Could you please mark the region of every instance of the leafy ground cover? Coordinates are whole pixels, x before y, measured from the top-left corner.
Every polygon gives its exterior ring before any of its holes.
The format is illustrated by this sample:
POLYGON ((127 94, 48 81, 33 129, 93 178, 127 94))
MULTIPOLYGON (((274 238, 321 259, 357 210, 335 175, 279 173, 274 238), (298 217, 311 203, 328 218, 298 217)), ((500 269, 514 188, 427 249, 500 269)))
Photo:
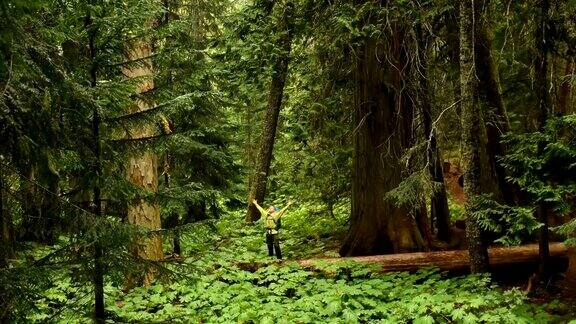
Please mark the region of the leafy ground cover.
MULTIPOLYGON (((264 323, 354 323, 371 322, 394 323, 404 322, 423 323, 447 322, 464 323, 533 323, 566 322, 566 306, 559 302, 532 304, 518 288, 503 289, 493 284, 488 276, 467 276, 452 278, 434 269, 424 269, 415 273, 379 273, 377 267, 346 261, 334 264, 318 264, 316 270, 304 269, 292 260, 315 255, 333 255, 334 239, 323 235, 324 231, 337 232, 346 227, 339 217, 321 219, 316 222, 305 221, 304 214, 310 210, 300 210, 288 215, 283 225, 283 246, 288 260, 280 263, 265 256, 264 239, 260 228, 244 225, 240 214, 231 213, 215 223, 198 224, 192 227, 183 238, 187 258, 167 266, 174 273, 170 280, 160 281, 151 286, 124 291, 122 280, 110 280, 106 287, 106 306, 111 320, 123 322, 264 323), (253 268, 241 266, 252 263, 262 264, 253 268)), ((91 309, 92 287, 76 285, 69 273, 64 273, 38 300, 37 310, 28 320, 35 322, 58 321, 67 323, 88 321, 91 309)))

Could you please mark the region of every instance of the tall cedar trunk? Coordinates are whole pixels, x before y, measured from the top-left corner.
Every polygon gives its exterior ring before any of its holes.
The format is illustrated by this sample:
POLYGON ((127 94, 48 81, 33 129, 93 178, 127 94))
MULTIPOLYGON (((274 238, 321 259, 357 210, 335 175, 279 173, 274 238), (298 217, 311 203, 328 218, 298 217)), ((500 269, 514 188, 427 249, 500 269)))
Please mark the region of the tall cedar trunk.
MULTIPOLYGON (((131 66, 122 68, 124 75, 129 78, 137 79, 136 92, 139 97, 134 105, 130 107, 128 113, 144 111, 151 107, 151 103, 139 95, 151 91, 154 87, 151 54, 152 54, 151 45, 148 41, 134 41, 127 49, 127 57, 129 62, 135 62, 131 66)), ((131 183, 145 191, 153 193, 158 192, 158 163, 156 154, 150 151, 136 153, 129 157, 127 168, 127 177, 131 183)), ((150 230, 156 230, 161 229, 160 210, 157 201, 149 201, 142 198, 137 198, 129 204, 127 216, 129 223, 143 227, 150 230)), ((133 254, 140 258, 148 260, 158 260, 163 259, 162 240, 161 235, 157 233, 145 238, 141 238, 131 248, 133 254)), ((154 135, 154 124, 131 128, 129 136, 134 139, 145 138, 154 135)), ((149 271, 143 277, 138 279, 143 285, 149 285, 153 279, 153 272, 149 271)))
POLYGON ((275 62, 273 69, 273 73, 270 87, 267 107, 263 122, 263 127, 259 152, 254 170, 255 171, 252 181, 252 187, 249 196, 248 209, 246 217, 246 222, 252 222, 259 219, 260 214, 251 200, 255 199, 262 204, 265 196, 267 182, 273 151, 277 126, 288 68, 289 58, 291 49, 293 30, 293 4, 289 1, 284 8, 284 13, 278 29, 280 36, 278 43, 280 50, 275 62))
MULTIPOLYGON (((476 74, 480 82, 479 89, 482 90, 483 98, 489 111, 488 116, 493 116, 492 120, 486 121, 486 129, 487 135, 486 150, 488 161, 489 172, 496 176, 492 177, 495 182, 493 195, 498 199, 502 199, 506 204, 513 204, 516 200, 515 188, 506 181, 506 172, 503 166, 498 163, 498 157, 503 156, 505 152, 505 148, 502 142, 502 135, 510 131, 510 125, 505 104, 502 95, 498 70, 498 66, 493 56, 492 51, 493 37, 489 25, 487 8, 482 8, 481 23, 476 30, 474 43, 476 62, 476 74)), ((480 6, 484 7, 488 0, 484 1, 479 0, 480 6)))
POLYGON ((430 196, 431 201, 430 218, 436 227, 437 237, 439 240, 446 241, 450 240, 450 213, 448 203, 446 188, 444 181, 443 168, 443 163, 437 142, 435 129, 432 128, 432 110, 431 99, 429 95, 428 73, 428 62, 426 52, 428 47, 428 43, 423 34, 421 28, 418 28, 418 36, 419 40, 418 55, 420 63, 419 79, 419 100, 423 121, 425 139, 428 143, 426 153, 426 159, 429 171, 433 181, 439 184, 440 188, 430 196))
POLYGON ((474 38, 476 27, 474 22, 478 21, 477 17, 478 7, 473 0, 461 0, 460 5, 460 69, 462 120, 463 163, 465 167, 464 182, 464 189, 468 198, 466 204, 466 230, 471 272, 476 273, 488 271, 488 256, 487 249, 483 241, 481 228, 472 215, 474 198, 482 193, 481 186, 481 158, 480 154, 482 118, 479 111, 477 94, 478 88, 475 72, 474 47, 474 38))
POLYGON ((398 186, 402 179, 400 161, 403 151, 411 142, 411 126, 413 115, 413 108, 410 100, 397 92, 405 86, 403 78, 408 75, 406 71, 400 71, 393 66, 406 66, 406 54, 403 47, 404 33, 401 27, 395 26, 386 45, 382 44, 383 39, 366 38, 357 53, 355 70, 354 125, 354 145, 352 203, 349 233, 340 250, 341 256, 366 255, 420 250, 426 245, 414 219, 406 208, 398 207, 392 202, 385 199, 386 193, 398 186), (383 60, 379 58, 387 54, 388 60, 383 60))
MULTIPOLYGON (((538 131, 543 131, 550 111, 549 107, 548 84, 548 80, 547 76, 548 70, 548 61, 547 57, 549 52, 548 45, 549 40, 548 33, 549 28, 548 13, 550 5, 549 0, 539 0, 538 5, 540 10, 536 32, 536 45, 537 51, 535 59, 536 89, 537 105, 538 103, 537 112, 536 127, 538 131)), ((539 230, 539 254, 540 258, 539 275, 542 280, 548 276, 550 254, 549 249, 548 207, 542 201, 536 209, 536 217, 543 225, 539 230)), ((538 150, 540 155, 543 151, 543 146, 539 145, 538 150)))
MULTIPOLYGON (((100 128, 101 120, 98 109, 95 106, 92 110, 92 133, 94 161, 93 170, 95 177, 95 181, 93 189, 93 212, 96 217, 102 217, 101 184, 101 143, 100 128)), ((104 323, 106 318, 104 300, 104 272, 102 260, 104 252, 99 241, 96 241, 94 245, 94 269, 93 278, 95 305, 94 308, 94 318, 96 323, 104 323)), ((90 13, 88 13, 85 19, 85 28, 87 29, 88 39, 89 60, 90 64, 89 69, 89 73, 90 87, 94 90, 97 85, 97 70, 96 51, 95 40, 97 31, 95 27, 90 13)))

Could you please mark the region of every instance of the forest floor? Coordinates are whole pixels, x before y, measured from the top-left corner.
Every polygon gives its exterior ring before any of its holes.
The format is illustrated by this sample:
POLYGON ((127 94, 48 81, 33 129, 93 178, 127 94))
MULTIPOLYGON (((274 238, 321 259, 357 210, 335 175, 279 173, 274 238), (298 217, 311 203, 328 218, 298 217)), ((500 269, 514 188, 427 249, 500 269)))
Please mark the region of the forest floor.
MULTIPOLYGON (((553 321, 561 323, 576 318, 576 252, 573 248, 569 254, 568 268, 564 270, 564 266, 560 264, 555 265, 564 271, 557 273, 547 282, 539 284, 531 281, 531 276, 536 273, 539 266, 535 263, 523 263, 519 265, 512 264, 508 267, 501 267, 497 273, 493 273, 492 282, 504 289, 521 291, 527 296, 526 301, 531 304, 543 306, 549 313, 559 317, 553 321)), ((416 264, 407 264, 408 260, 400 260, 400 264, 397 259, 405 259, 400 255, 376 255, 372 256, 345 258, 365 264, 372 264, 380 266, 380 271, 388 272, 393 268, 410 268, 415 272, 416 264), (385 264, 392 261, 395 265, 385 264)), ((313 268, 313 264, 320 261, 339 262, 342 258, 335 257, 322 259, 321 257, 302 260, 298 260, 299 264, 307 268, 313 268)), ((464 275, 466 272, 459 268, 459 270, 446 272, 448 278, 464 275)), ((333 252, 337 251, 336 247, 333 252)))
MULTIPOLYGON (((517 323, 567 323, 576 317, 573 297, 564 290, 546 294, 538 292, 528 299, 523 292, 525 286, 494 282, 488 275, 452 275, 429 267, 415 272, 398 272, 382 273, 377 265, 344 260, 334 263, 318 262, 313 269, 305 268, 293 260, 330 257, 335 258, 339 240, 345 231, 345 219, 320 218, 314 222, 309 221, 309 209, 290 212, 283 223, 282 246, 286 260, 280 263, 265 254, 265 243, 261 228, 243 225, 241 214, 230 213, 215 223, 198 224, 181 236, 185 254, 180 261, 166 266, 173 275, 150 286, 125 290, 123 274, 106 276, 106 308, 109 318, 116 322, 264 323, 354 323, 379 322, 385 323, 484 322, 517 323), (241 264, 259 264, 259 267, 245 267, 241 264)), ((90 284, 80 282, 73 269, 59 271, 53 286, 44 292, 36 302, 37 311, 28 317, 31 322, 83 323, 89 320, 92 305, 90 284)), ((170 242, 166 240, 165 250, 170 250, 170 242)))

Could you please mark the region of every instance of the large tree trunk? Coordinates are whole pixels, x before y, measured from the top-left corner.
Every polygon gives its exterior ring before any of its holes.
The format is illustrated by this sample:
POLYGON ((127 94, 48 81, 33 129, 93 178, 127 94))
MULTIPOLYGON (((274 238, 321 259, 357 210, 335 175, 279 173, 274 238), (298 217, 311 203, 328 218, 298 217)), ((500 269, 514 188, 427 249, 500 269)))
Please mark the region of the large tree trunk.
POLYGON ((510 131, 510 125, 505 104, 502 95, 497 62, 496 62, 492 53, 492 49, 493 37, 490 29, 486 5, 488 1, 484 1, 478 0, 483 11, 479 14, 481 22, 476 30, 474 44, 476 63, 476 74, 479 79, 481 92, 489 113, 484 115, 492 117, 492 120, 485 120, 487 136, 486 149, 488 161, 488 169, 495 183, 491 185, 494 189, 493 195, 498 199, 510 204, 515 203, 516 199, 515 188, 506 181, 506 171, 498 162, 498 157, 505 155, 505 148, 502 142, 502 135, 510 131))
POLYGON ((450 237, 450 213, 448 203, 446 187, 444 181, 442 158, 437 143, 435 132, 432 128, 432 124, 429 105, 425 103, 423 107, 423 122, 426 135, 429 142, 426 157, 429 171, 432 177, 432 180, 440 185, 440 188, 431 195, 430 218, 433 221, 436 228, 436 237, 442 241, 449 241, 450 237))
MULTIPOLYGON (((381 272, 406 271, 415 271, 419 269, 433 267, 448 271, 459 270, 464 270, 469 267, 470 261, 468 251, 464 250, 453 250, 451 251, 421 252, 384 255, 364 256, 345 258, 331 258, 300 260, 299 263, 302 267, 313 268, 320 262, 327 263, 342 262, 342 260, 351 260, 362 263, 379 264, 381 272)), ((538 258, 538 244, 525 245, 510 247, 495 247, 488 250, 490 261, 491 270, 511 268, 514 266, 519 266, 531 268, 537 266, 538 258)), ((556 268, 564 270, 569 262, 569 249, 562 243, 553 243, 550 245, 551 257, 557 266, 556 268)))
MULTIPOLYGON (((154 88, 151 54, 152 52, 150 43, 146 41, 135 41, 127 50, 129 61, 134 62, 134 66, 123 68, 123 72, 126 77, 139 80, 135 90, 138 95, 148 92, 154 88)), ((144 191, 154 193, 158 192, 158 163, 156 154, 150 150, 130 156, 127 167, 127 176, 129 181, 144 191)), ((128 222, 152 230, 161 229, 161 223, 160 210, 157 202, 146 200, 142 198, 138 198, 128 204, 128 222)), ((163 259, 162 240, 161 235, 157 233, 146 238, 142 238, 131 247, 132 251, 135 256, 148 260, 158 260, 163 259)), ((144 138, 154 136, 154 127, 149 125, 131 128, 129 136, 134 139, 144 138)), ((140 96, 128 112, 131 113, 148 110, 152 104, 140 96)), ((144 285, 150 284, 153 279, 153 274, 150 270, 141 280, 144 285)))
POLYGON ((428 43, 419 26, 418 31, 419 44, 418 51, 418 55, 420 63, 419 80, 419 92, 418 101, 421 107, 424 130, 424 137, 427 142, 426 159, 429 171, 433 181, 439 184, 440 188, 430 196, 431 203, 430 210, 430 218, 435 226, 438 239, 447 242, 450 238, 450 213, 448 203, 443 171, 443 163, 437 142, 436 131, 433 127, 431 98, 429 94, 428 73, 428 62, 426 52, 428 47, 428 43))
POLYGON ((259 152, 254 170, 255 173, 252 179, 252 187, 248 199, 248 209, 246 217, 246 222, 252 222, 258 220, 261 215, 251 200, 256 199, 259 203, 263 202, 265 196, 267 181, 269 173, 276 133, 277 126, 288 68, 289 58, 292 43, 293 27, 293 4, 289 1, 284 8, 284 15, 281 21, 278 31, 281 35, 279 41, 280 52, 277 57, 273 69, 273 73, 269 91, 268 103, 263 122, 263 127, 259 152))
POLYGON ((382 39, 367 38, 357 53, 355 72, 355 96, 354 100, 355 114, 353 173, 351 221, 348 235, 339 253, 343 256, 366 255, 420 250, 426 245, 408 208, 399 207, 385 198, 386 193, 398 186, 402 179, 401 156, 403 152, 411 143, 411 126, 413 115, 412 102, 397 92, 403 87, 408 74, 398 70, 395 66, 406 66, 406 53, 403 47, 404 35, 402 28, 397 25, 386 45, 382 44, 382 39), (379 59, 387 54, 388 59, 379 59))
POLYGON ((474 1, 461 0, 460 5, 460 73, 462 109, 463 149, 462 156, 465 168, 464 183, 465 192, 468 198, 466 204, 466 234, 467 238, 471 272, 475 273, 488 271, 488 255, 486 246, 483 240, 481 228, 473 216, 473 199, 482 193, 481 184, 481 154, 480 150, 481 142, 481 127, 482 119, 478 105, 477 91, 478 87, 475 72, 474 45, 474 37, 476 29, 477 14, 478 8, 474 1))
MULTIPOLYGON (((534 62, 535 66, 535 75, 539 76, 535 80, 537 101, 536 130, 543 131, 550 112, 549 106, 548 83, 548 65, 549 39, 548 35, 549 29, 549 23, 548 19, 550 4, 548 0, 538 0, 538 7, 540 10, 537 21, 536 35, 535 36, 537 52, 534 62)), ((544 201, 536 209, 536 218, 543 224, 539 231, 539 246, 540 264, 539 273, 540 279, 544 279, 548 277, 549 263, 550 257, 549 246, 548 207, 544 201)), ((541 144, 538 148, 539 154, 543 153, 544 149, 541 144)))

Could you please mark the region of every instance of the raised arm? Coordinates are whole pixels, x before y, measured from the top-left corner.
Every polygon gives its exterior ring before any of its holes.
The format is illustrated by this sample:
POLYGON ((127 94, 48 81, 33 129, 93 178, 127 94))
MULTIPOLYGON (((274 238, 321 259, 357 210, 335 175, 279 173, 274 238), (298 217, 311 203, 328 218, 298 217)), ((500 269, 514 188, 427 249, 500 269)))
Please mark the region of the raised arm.
POLYGON ((285 207, 278 212, 278 218, 284 217, 283 216, 288 208, 294 203, 291 200, 285 207))
POLYGON ((266 213, 266 212, 258 203, 256 199, 253 199, 252 203, 253 203, 260 212, 262 214, 266 213))

